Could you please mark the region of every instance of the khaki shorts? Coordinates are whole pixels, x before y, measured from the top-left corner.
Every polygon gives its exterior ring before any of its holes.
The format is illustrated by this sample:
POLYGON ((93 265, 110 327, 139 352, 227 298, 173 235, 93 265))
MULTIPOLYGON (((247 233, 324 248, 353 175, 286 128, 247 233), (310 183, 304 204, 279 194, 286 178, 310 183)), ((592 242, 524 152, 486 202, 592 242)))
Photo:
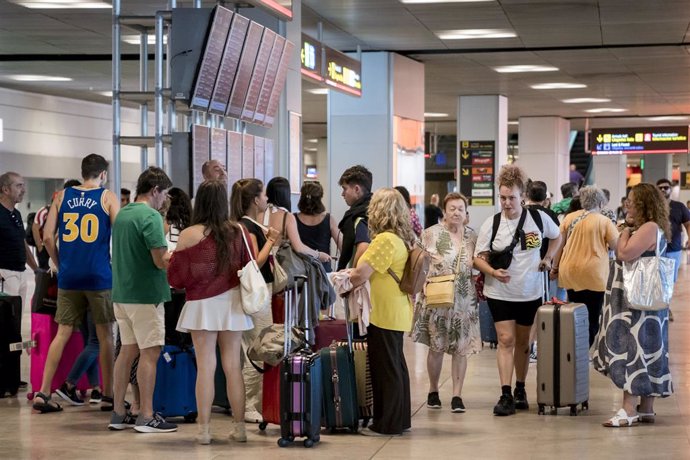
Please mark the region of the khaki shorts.
POLYGON ((156 346, 163 346, 165 342, 165 331, 164 308, 163 304, 137 304, 115 303, 114 308, 115 317, 119 326, 121 341, 123 345, 137 345, 140 349, 144 349, 156 346))
POLYGON ((102 290, 94 291, 58 289, 57 306, 55 321, 59 324, 70 325, 76 328, 80 325, 86 312, 87 308, 90 308, 94 324, 107 324, 112 323, 115 319, 111 297, 111 290, 102 290))

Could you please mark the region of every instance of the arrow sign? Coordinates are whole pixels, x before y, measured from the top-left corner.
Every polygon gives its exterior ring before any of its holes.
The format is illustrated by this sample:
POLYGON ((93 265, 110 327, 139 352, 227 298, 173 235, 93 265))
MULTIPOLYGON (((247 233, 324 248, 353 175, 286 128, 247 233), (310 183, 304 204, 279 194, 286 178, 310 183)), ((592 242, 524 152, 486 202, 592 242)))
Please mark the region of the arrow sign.
POLYGON ((470 155, 465 149, 462 154, 462 158, 464 159, 468 159, 470 156, 470 155))
POLYGON ((597 139, 597 142, 601 143, 603 141, 603 137, 602 135, 598 135, 596 139, 597 139))
POLYGON ((465 176, 469 176, 470 172, 470 169, 468 168, 462 168, 462 175, 465 176))

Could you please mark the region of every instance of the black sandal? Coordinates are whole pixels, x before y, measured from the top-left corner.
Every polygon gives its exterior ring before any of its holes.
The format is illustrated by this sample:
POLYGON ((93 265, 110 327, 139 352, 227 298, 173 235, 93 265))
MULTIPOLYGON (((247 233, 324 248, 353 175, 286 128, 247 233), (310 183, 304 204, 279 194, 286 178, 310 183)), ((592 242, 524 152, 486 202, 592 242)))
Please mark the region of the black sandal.
POLYGON ((51 397, 44 394, 38 391, 34 396, 34 402, 32 406, 34 410, 38 411, 42 414, 46 413, 59 412, 63 410, 60 404, 58 403, 51 404, 51 397), (45 402, 38 402, 35 398, 40 398, 45 402))

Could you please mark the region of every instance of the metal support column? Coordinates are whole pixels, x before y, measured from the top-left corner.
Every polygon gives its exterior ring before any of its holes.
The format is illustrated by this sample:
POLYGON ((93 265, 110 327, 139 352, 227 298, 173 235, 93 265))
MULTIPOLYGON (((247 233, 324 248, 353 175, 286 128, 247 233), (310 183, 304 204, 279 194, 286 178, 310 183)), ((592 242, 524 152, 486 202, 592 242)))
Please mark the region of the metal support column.
MULTIPOLYGON (((140 34, 140 81, 139 88, 142 93, 148 91, 148 32, 143 30, 140 34)), ((140 107, 140 133, 142 137, 148 136, 148 102, 143 102, 140 107)), ((142 146, 140 150, 140 166, 142 171, 148 168, 148 146, 142 146)))
POLYGON ((121 103, 120 99, 121 79, 120 28, 119 18, 121 9, 120 6, 120 0, 113 0, 112 15, 112 24, 113 28, 112 41, 112 79, 113 83, 112 100, 113 132, 112 173, 112 178, 111 191, 115 193, 118 199, 120 198, 121 178, 121 147, 120 143, 121 127, 121 103))
POLYGON ((163 12, 157 12, 155 16, 155 84, 154 91, 155 113, 155 143, 156 165, 161 168, 164 168, 163 149, 163 128, 164 122, 163 115, 163 69, 164 65, 163 58, 163 49, 164 23, 163 12))

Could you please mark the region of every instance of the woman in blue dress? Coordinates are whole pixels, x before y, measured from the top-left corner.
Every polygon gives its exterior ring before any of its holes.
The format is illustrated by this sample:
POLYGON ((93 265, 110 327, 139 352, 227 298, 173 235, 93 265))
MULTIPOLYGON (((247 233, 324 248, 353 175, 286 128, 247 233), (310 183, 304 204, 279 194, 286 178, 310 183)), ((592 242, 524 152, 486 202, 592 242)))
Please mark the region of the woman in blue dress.
POLYGON ((653 184, 641 183, 632 188, 628 196, 628 212, 626 221, 630 225, 622 231, 616 250, 617 260, 611 262, 604 307, 600 317, 600 330, 594 344, 593 364, 595 369, 610 378, 617 387, 623 390, 623 406, 615 415, 603 424, 607 427, 626 427, 644 423, 654 423, 655 415, 653 406, 656 397, 669 397, 674 390, 669 368, 668 325, 668 309, 656 311, 643 311, 632 309, 626 298, 623 286, 622 262, 634 261, 639 257, 654 257, 657 246, 657 238, 661 239, 661 247, 665 247, 665 241, 670 233, 668 207, 664 199, 653 184))

